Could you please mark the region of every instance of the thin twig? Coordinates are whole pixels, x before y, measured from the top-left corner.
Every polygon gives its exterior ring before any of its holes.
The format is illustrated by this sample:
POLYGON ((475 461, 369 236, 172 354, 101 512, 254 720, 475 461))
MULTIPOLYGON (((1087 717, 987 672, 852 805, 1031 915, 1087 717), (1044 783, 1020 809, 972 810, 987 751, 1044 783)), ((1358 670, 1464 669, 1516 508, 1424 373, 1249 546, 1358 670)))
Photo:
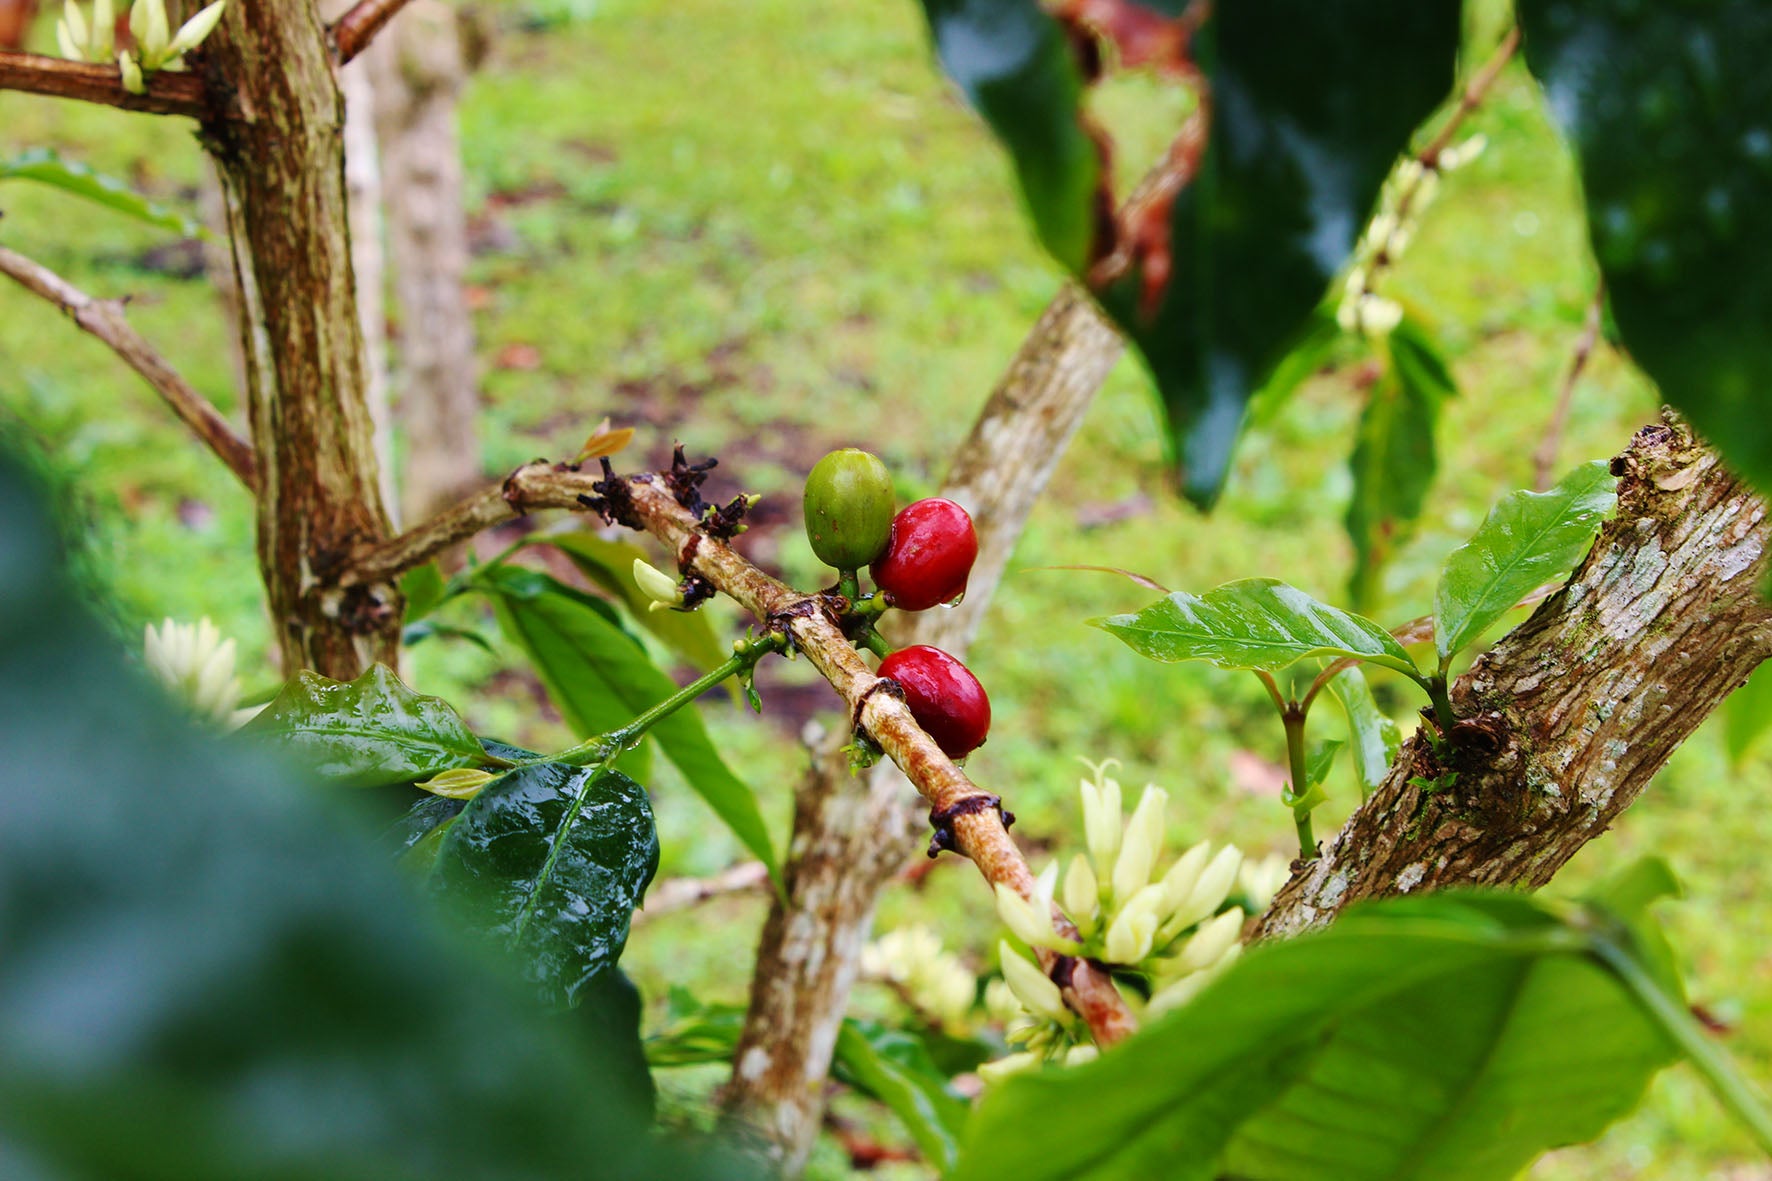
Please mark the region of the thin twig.
POLYGON ((1572 403, 1574 389, 1597 343, 1601 329, 1605 284, 1601 281, 1587 310, 1582 331, 1576 342, 1570 365, 1561 384, 1555 409, 1539 446, 1533 453, 1534 477, 1533 486, 1535 491, 1544 492, 1552 486, 1558 453, 1572 403))
POLYGON ((0 50, 0 89, 80 100, 139 112, 200 117, 206 110, 206 91, 201 76, 194 72, 157 71, 145 76, 145 94, 135 95, 124 89, 118 67, 26 53, 0 50))
POLYGON ((360 54, 380 31, 404 6, 407 0, 361 0, 330 26, 339 65, 347 63, 360 54))
POLYGON ((739 863, 713 876, 705 878, 682 877, 668 879, 654 884, 648 891, 643 909, 635 912, 631 925, 637 927, 671 913, 691 908, 717 898, 737 893, 758 892, 766 888, 769 881, 767 868, 762 862, 753 860, 739 863))
POLYGON ((236 434, 219 412, 192 386, 128 323, 119 301, 100 300, 88 295, 42 265, 7 248, 0 247, 0 272, 12 277, 28 290, 57 305, 80 327, 100 340, 148 382, 181 420, 229 467, 249 490, 257 488, 256 460, 250 445, 236 434))

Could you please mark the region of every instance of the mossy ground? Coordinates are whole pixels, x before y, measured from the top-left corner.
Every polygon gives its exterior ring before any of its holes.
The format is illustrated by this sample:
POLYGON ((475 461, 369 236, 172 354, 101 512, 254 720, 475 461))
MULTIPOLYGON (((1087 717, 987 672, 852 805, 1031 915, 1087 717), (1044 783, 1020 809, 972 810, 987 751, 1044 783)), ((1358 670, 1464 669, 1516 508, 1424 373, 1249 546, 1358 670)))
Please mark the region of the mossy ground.
MULTIPOLYGON (((804 586, 821 577, 797 525, 800 474, 827 448, 863 444, 886 458, 907 497, 930 489, 1005 362, 1061 279, 1032 242, 1001 155, 934 70, 914 5, 533 0, 491 8, 495 47, 463 106, 488 475, 538 455, 566 455, 604 414, 640 430, 632 456, 656 463, 674 440, 722 458, 722 489, 764 492, 775 524, 747 536, 754 556, 804 586)), ((1242 444, 1226 496, 1208 517, 1171 495, 1152 396, 1131 359, 1113 373, 1031 522, 970 662, 992 693, 997 725, 968 771, 1011 801, 1030 852, 1075 849, 1077 759, 1120 758, 1129 788, 1153 779, 1172 791, 1175 842, 1208 836, 1260 852, 1291 852, 1292 827, 1269 766, 1284 759, 1280 727, 1249 676, 1146 663, 1084 621, 1141 605, 1151 593, 1112 576, 1051 569, 1068 564, 1120 565, 1195 591, 1243 575, 1277 575, 1331 601, 1342 598, 1352 559, 1342 528, 1363 358, 1355 347, 1242 444)), ((1427 611, 1438 564, 1502 492, 1524 485, 1594 286, 1570 159, 1548 125, 1539 92, 1516 66, 1471 123, 1491 148, 1447 182, 1408 256, 1385 283, 1437 332, 1461 386, 1440 427, 1441 466, 1426 517, 1387 572, 1375 616, 1395 622, 1427 611)), ((218 464, 188 445, 163 409, 104 349, 27 295, 0 288, 0 408, 47 450, 87 505, 86 556, 107 575, 119 628, 206 613, 239 638, 248 681, 268 686, 267 633, 253 567, 250 508, 218 464)), ((1738 1028, 1729 1043, 1759 1078, 1772 1077, 1772 975, 1757 794, 1772 785, 1764 759, 1732 769, 1708 729, 1679 752, 1642 802, 1565 873, 1568 889, 1651 850, 1673 861, 1689 897, 1664 909, 1698 1001, 1738 1028)), ((208 286, 162 234, 16 181, 0 188, 0 238, 100 295, 130 295, 133 322, 226 412, 237 413, 228 343, 208 286)), ((194 209, 203 161, 186 124, 4 93, 0 151, 51 144, 174 205, 194 209)), ((1662 1076, 1644 1108, 1592 1147, 1562 1151, 1535 1171, 1538 1178, 1727 1177, 1752 1151, 1685 1069, 1662 1076)), ((742 1000, 761 901, 734 898, 645 926, 626 961, 650 997, 676 982, 709 999, 742 1000)), ((457 700, 478 728, 536 746, 569 739, 509 650, 490 658, 466 643, 434 639, 414 650, 408 673, 418 688, 457 700)), ((765 722, 709 699, 706 716, 781 831, 803 758, 797 730, 828 701, 800 663, 764 673, 765 722)), ((1562 464, 1613 454, 1656 411, 1653 391, 1618 353, 1602 346, 1577 388, 1562 464)), ((946 866, 884 899, 880 922, 928 921, 984 969, 995 921, 973 875, 946 866)), ((735 843, 663 767, 656 781, 667 874, 711 872, 737 855, 735 843)), ((1102 103, 1141 145, 1173 99, 1132 81, 1102 103)), ((1345 766, 1317 826, 1327 832, 1358 796, 1345 766)), ((1378 680, 1381 699, 1404 722, 1420 704, 1395 680, 1378 680)), ((480 608, 462 603, 452 621, 496 632, 480 608)), ((666 1088, 699 1095, 712 1080, 686 1074, 666 1088)), ((827 1145, 814 1170, 839 1175, 846 1165, 827 1145)))

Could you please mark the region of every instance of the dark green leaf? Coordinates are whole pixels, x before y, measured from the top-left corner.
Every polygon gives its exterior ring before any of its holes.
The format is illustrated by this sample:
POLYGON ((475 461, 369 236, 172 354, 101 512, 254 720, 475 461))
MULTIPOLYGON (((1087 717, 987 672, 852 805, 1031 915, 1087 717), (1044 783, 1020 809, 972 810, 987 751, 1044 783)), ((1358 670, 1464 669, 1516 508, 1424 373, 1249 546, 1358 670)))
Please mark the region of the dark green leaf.
POLYGON ((1356 555, 1349 593, 1356 610, 1372 610, 1378 603, 1379 577, 1384 566, 1413 532, 1437 468, 1435 432, 1442 400, 1455 391, 1446 369, 1429 341, 1412 322, 1406 318, 1387 340, 1384 373, 1372 387, 1361 420, 1351 461, 1353 492, 1345 522, 1356 555))
POLYGON ((1333 608, 1278 580, 1257 578, 1228 582, 1200 597, 1178 591, 1132 615, 1115 616, 1090 622, 1117 636, 1146 658, 1166 662, 1204 659, 1222 668, 1276 671, 1308 656, 1353 656, 1416 676, 1418 671, 1400 644, 1377 623, 1333 608))
MULTIPOLYGON (((495 607, 507 635, 525 648, 554 699, 580 735, 587 738, 614 730, 676 691, 676 686, 648 660, 641 646, 609 618, 613 609, 536 572, 501 566, 478 572, 475 585, 493 596, 495 607)), ((768 833, 751 789, 725 765, 693 707, 687 707, 658 722, 650 733, 689 783, 773 875, 779 871, 768 833)))
POLYGON ((444 839, 434 872, 439 888, 465 922, 513 950, 546 999, 570 1005, 595 978, 619 959, 632 917, 657 866, 659 844, 645 789, 615 770, 550 763, 521 767, 484 786, 457 818, 444 839))
POLYGON ((1364 800, 1382 783, 1401 743, 1401 732, 1395 721, 1379 709, 1361 670, 1356 667, 1345 669, 1328 683, 1343 707, 1349 726, 1349 744, 1364 800))
POLYGON ((28 149, 9 160, 0 160, 0 180, 22 179, 35 181, 94 202, 140 221, 189 237, 203 235, 202 227, 189 218, 167 209, 132 190, 125 182, 96 172, 84 164, 62 158, 53 149, 28 149))
POLYGON ((1732 765, 1738 769, 1772 722, 1772 672, 1763 664, 1723 702, 1722 711, 1725 744, 1732 765))
POLYGON ((590 1161, 607 1177, 732 1178, 748 1169, 740 1161, 695 1158, 645 1129, 643 1101, 611 1077, 612 1048, 589 1031, 540 1020, 529 1002, 463 950, 336 798, 290 778, 286 766, 198 732, 138 676, 60 578, 47 528, 4 459, 0 459, 0 757, 0 1175, 21 1178, 331 1181, 540 1181, 583 1176, 590 1161))
POLYGON ((1762 492, 1772 490, 1772 416, 1764 411, 1772 382, 1772 175, 1772 72, 1772 7, 1759 0, 1706 0, 1677 4, 1641 4, 1631 0, 1522 0, 1518 7, 1528 63, 1543 84, 1551 111, 1572 140, 1579 157, 1589 231, 1618 330, 1633 359, 1656 381, 1665 400, 1676 407, 1762 492))
POLYGON ((1096 248, 1103 169, 1101 153, 1078 118, 1084 91, 1082 78, 1062 28, 1033 0, 922 0, 941 64, 1010 152, 1025 202, 1043 246, 1074 274, 1086 269, 1096 248))
POLYGON ((1300 387, 1328 365, 1343 334, 1331 309, 1319 305, 1306 322, 1303 329, 1251 400, 1249 411, 1250 426, 1258 426, 1273 421, 1300 387))
POLYGON ((448 704, 439 698, 415 694, 387 667, 377 664, 353 682, 336 682, 303 669, 274 701, 242 729, 241 734, 265 740, 323 777, 350 786, 367 787, 409 782, 454 768, 498 765, 448 704))
POLYGON ((838 1035, 833 1064, 835 1076, 880 1101, 900 1119, 929 1164, 944 1173, 952 1169, 957 1156, 957 1142, 970 1110, 966 1102, 948 1088, 948 1080, 936 1069, 921 1041, 912 1035, 874 1023, 845 1019, 838 1035))
POLYGON ((406 602, 405 623, 409 626, 427 615, 447 597, 448 586, 436 564, 428 563, 409 570, 400 580, 400 591, 406 602))
POLYGON ((647 560, 648 554, 638 546, 625 540, 604 538, 589 532, 546 535, 546 543, 560 549, 586 577, 625 604, 636 621, 700 672, 711 670, 731 655, 731 648, 720 643, 705 612, 649 611, 651 599, 635 585, 632 571, 635 559, 647 560))
POLYGON ((1673 1047, 1612 974, 1592 960, 1590 936, 1522 896, 1445 894, 1357 907, 1326 932, 1257 947, 1198 998, 1099 1059, 1079 1068, 1011 1078, 990 1091, 969 1124, 956 1179, 1130 1178, 1194 1181, 1229 1175, 1245 1181, 1502 1181, 1549 1147, 1590 1138, 1637 1103, 1652 1074, 1674 1057, 1673 1047))
POLYGON ((382 842, 396 854, 406 852, 441 828, 449 824, 466 806, 466 800, 436 796, 427 796, 418 802, 384 832, 382 842))
POLYGON ((1568 573, 1586 553, 1599 527, 1615 506, 1615 480, 1604 461, 1594 461, 1578 467, 1547 493, 1521 491, 1509 494, 1494 507, 1472 538, 1448 557, 1440 576, 1435 599, 1435 640, 1442 666, 1536 587, 1568 573))

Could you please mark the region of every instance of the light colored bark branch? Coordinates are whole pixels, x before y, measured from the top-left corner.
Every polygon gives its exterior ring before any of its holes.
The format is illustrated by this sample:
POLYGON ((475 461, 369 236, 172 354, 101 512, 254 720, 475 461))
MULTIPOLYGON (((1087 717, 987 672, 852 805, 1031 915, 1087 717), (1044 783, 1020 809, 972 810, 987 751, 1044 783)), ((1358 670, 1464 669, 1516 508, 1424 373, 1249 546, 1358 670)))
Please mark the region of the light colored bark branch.
POLYGON ((1383 783, 1315 860, 1303 865, 1250 930, 1261 937, 1285 936, 1328 923, 1348 905, 1366 898, 1464 885, 1539 886, 1618 817, 1692 730, 1772 652, 1772 611, 1760 598, 1772 536, 1764 504, 1737 481, 1682 426, 1645 427, 1614 465, 1620 477, 1618 512, 1564 588, 1543 603, 1529 620, 1478 659, 1452 692, 1457 715, 1449 766, 1440 763, 1424 737, 1407 742, 1383 783), (1431 792, 1421 786, 1456 770, 1452 784, 1431 792))
POLYGON ((235 432, 217 410, 193 387, 127 322, 121 302, 94 299, 39 263, 0 246, 0 271, 33 293, 57 305, 75 324, 104 343, 147 382, 171 409, 250 491, 257 488, 257 473, 252 447, 235 432))
POLYGON ((386 25, 406 4, 407 0, 360 0, 353 7, 331 25, 330 29, 339 65, 346 64, 363 51, 386 25))
POLYGON ((0 89, 85 101, 136 112, 201 117, 206 111, 206 91, 201 76, 192 72, 157 71, 145 77, 145 94, 134 95, 123 87, 119 69, 114 65, 104 65, 0 49, 0 89))
POLYGON ((682 877, 656 882, 648 889, 643 908, 635 912, 631 926, 637 927, 672 913, 700 905, 713 899, 737 893, 759 892, 767 888, 769 880, 767 867, 761 862, 752 860, 738 863, 715 875, 705 878, 682 877))

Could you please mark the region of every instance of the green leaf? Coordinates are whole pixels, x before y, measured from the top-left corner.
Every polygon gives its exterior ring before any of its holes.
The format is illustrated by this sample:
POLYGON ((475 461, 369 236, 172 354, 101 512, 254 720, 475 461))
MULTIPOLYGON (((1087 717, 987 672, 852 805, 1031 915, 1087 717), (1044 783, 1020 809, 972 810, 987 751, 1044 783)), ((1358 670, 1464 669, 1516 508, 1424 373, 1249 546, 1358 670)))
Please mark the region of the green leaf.
POLYGON ((51 149, 36 148, 27 150, 8 160, 0 160, 0 180, 19 179, 35 181, 96 203, 135 219, 189 237, 202 236, 205 232, 199 224, 136 193, 125 182, 96 172, 85 164, 65 159, 51 149))
MULTIPOLYGON (((612 731, 677 691, 675 684, 648 661, 643 648, 614 622, 612 608, 534 571, 502 566, 477 571, 473 585, 491 596, 505 633, 526 650, 552 697, 580 735, 587 738, 612 731)), ((693 707, 687 707, 658 722, 649 732, 693 788, 752 853, 778 877, 778 863, 753 792, 724 763, 693 707)))
POLYGON ((428 563, 409 570, 400 579, 400 591, 406 602, 406 612, 404 622, 409 626, 426 616, 448 597, 448 584, 435 563, 428 563))
POLYGON ((957 1157, 959 1137, 969 1113, 967 1102, 949 1089, 947 1078, 937 1070, 922 1042, 913 1035, 874 1023, 846 1019, 839 1030, 832 1068, 838 1078, 880 1101, 899 1118, 929 1164, 944 1174, 953 1168, 957 1157))
POLYGON ((1134 614, 1091 621, 1148 658, 1164 662, 1206 660, 1222 668, 1276 671, 1311 656, 1356 657, 1420 678, 1418 670, 1400 644, 1379 624, 1327 605, 1276 579, 1257 578, 1228 582, 1200 597, 1179 590, 1134 614))
POLYGON ((745 1008, 735 1005, 703 1005, 681 988, 673 988, 671 998, 670 1019, 666 1027, 646 1039, 644 1045, 648 1061, 655 1067, 673 1067, 731 1062, 745 1019, 745 1008))
POLYGON ((1306 788, 1314 788, 1326 782, 1333 769, 1334 762, 1344 744, 1342 740, 1328 740, 1315 744, 1307 756, 1306 765, 1306 788))
POLYGON ((1522 896, 1453 893, 1356 907, 1327 931, 1252 949, 1225 977, 1191 1002, 1089 1065, 1011 1078, 990 1090, 967 1128, 956 1179, 1140 1178, 1191 1181, 1230 1175, 1246 1181, 1502 1181, 1549 1147, 1590 1139, 1637 1103, 1652 1075, 1675 1056, 1673 1047, 1613 974, 1594 961, 1592 937, 1522 896))
POLYGON ((360 811, 292 776, 284 764, 198 730, 144 681, 58 571, 53 538, 8 461, 0 457, 0 755, 0 1173, 10 1177, 420 1181, 448 1177, 519 1181, 583 1176, 589 1160, 606 1176, 726 1179, 758 1171, 736 1159, 711 1159, 645 1127, 643 1100, 610 1073, 622 1050, 595 1031, 542 1018, 506 977, 468 954, 363 827, 360 811))
POLYGON ((1550 109, 1577 150, 1592 247, 1606 285, 1611 314, 1633 360, 1659 385, 1662 397, 1682 412, 1738 472, 1764 492, 1772 490, 1772 417, 1765 413, 1765 395, 1772 381, 1772 224, 1772 79, 1764 65, 1772 56, 1772 9, 1759 0, 1701 0, 1693 3, 1640 5, 1630 0, 1522 0, 1518 7, 1528 64, 1542 82, 1550 109))
POLYGON ((1251 400, 1249 408, 1249 426, 1262 426, 1273 422, 1301 386, 1329 364, 1344 335, 1335 318, 1333 309, 1319 305, 1307 320, 1301 331, 1251 400))
POLYGON ((633 543, 618 539, 605 539, 591 532, 546 535, 546 543, 560 549, 583 575, 625 604, 635 620, 701 673, 716 667, 731 655, 731 646, 721 644, 705 612, 650 611, 651 599, 634 584, 633 564, 636 559, 649 560, 647 552, 633 543))
POLYGON ((401 643, 409 648, 433 637, 453 638, 467 641, 489 653, 496 653, 490 641, 478 631, 472 629, 426 619, 405 625, 402 630, 401 643))
POLYGON ((1062 264, 1076 274, 1088 268, 1098 244, 1096 240, 1103 169, 1101 153, 1078 117, 1084 94, 1083 80, 1062 28, 1033 0, 922 0, 940 63, 1010 152, 1026 206, 1042 244, 1062 264))
POLYGON ((1772 722, 1772 674, 1761 664, 1745 683, 1725 699, 1722 709, 1725 744, 1732 767, 1739 769, 1772 722))
POLYGON ((519 767, 485 786, 454 821, 440 849, 434 873, 438 887, 465 922, 513 950, 547 1000, 574 1005, 582 991, 621 956, 632 917, 657 867, 659 847, 647 792, 624 774, 604 768, 547 763, 519 767))
POLYGON ((1340 702, 1346 715, 1349 729, 1349 743, 1363 798, 1368 798, 1383 781, 1401 743, 1401 732, 1395 721, 1380 710, 1360 669, 1353 667, 1344 670, 1329 681, 1329 687, 1340 702))
POLYGON ((318 775, 344 785, 367 787, 409 782, 452 768, 494 766, 502 762, 489 755, 449 704, 437 697, 415 694, 386 666, 376 665, 352 682, 337 682, 303 669, 240 733, 284 751, 318 775))
POLYGON ((1455 392, 1448 373, 1427 337, 1406 318, 1386 341, 1384 373, 1372 387, 1361 418, 1352 457, 1353 492, 1345 523, 1354 548, 1355 563, 1350 582, 1350 597, 1356 609, 1369 611, 1378 604, 1380 574, 1397 549, 1409 539, 1423 508, 1437 468, 1435 432, 1443 399, 1455 392))
POLYGON ((1438 583, 1435 600, 1435 639, 1441 667, 1535 588, 1570 571, 1586 553, 1599 528, 1615 507, 1615 480, 1604 461, 1594 461, 1578 467, 1553 488, 1543 493, 1520 491, 1507 495, 1494 507, 1472 538, 1448 557, 1438 583))

